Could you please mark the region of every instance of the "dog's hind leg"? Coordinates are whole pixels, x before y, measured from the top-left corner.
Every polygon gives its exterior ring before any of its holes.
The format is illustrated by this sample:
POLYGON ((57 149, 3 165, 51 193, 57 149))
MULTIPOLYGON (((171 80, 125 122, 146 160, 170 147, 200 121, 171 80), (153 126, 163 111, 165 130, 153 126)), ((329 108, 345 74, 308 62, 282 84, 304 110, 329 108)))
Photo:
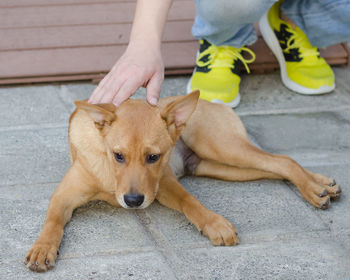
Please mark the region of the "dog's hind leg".
POLYGON ((193 150, 200 159, 205 160, 215 161, 225 165, 237 167, 244 169, 253 169, 274 174, 295 184, 304 198, 316 207, 323 209, 327 208, 330 203, 329 191, 324 185, 319 183, 312 174, 304 169, 296 162, 289 157, 281 155, 270 154, 261 150, 250 143, 242 123, 232 110, 222 105, 200 102, 197 110, 188 123, 182 135, 182 139, 189 148, 193 150))
POLYGON ((168 207, 183 213, 187 218, 190 221, 195 225, 198 230, 208 237, 214 245, 229 246, 238 244, 239 240, 237 236, 236 230, 230 222, 222 216, 211 211, 206 208, 192 195, 185 190, 177 180, 169 166, 160 182, 156 199, 162 204, 168 207))
POLYGON ((328 194, 332 199, 336 199, 340 197, 341 193, 341 189, 340 187, 333 178, 328 177, 322 174, 314 173, 306 169, 305 170, 306 172, 313 177, 316 182, 324 187, 328 193, 328 194))
MULTIPOLYGON (((315 181, 313 176, 304 169, 296 162, 292 159, 286 156, 267 153, 250 144, 248 141, 237 138, 233 141, 231 148, 227 147, 222 151, 215 153, 207 152, 205 160, 206 159, 214 160, 226 165, 231 165, 243 169, 252 169, 275 174, 279 177, 290 181, 295 184, 304 198, 309 202, 316 207, 323 209, 327 208, 330 203, 330 198, 326 189, 326 188, 315 181)), ((209 145, 213 146, 216 145, 218 150, 220 145, 217 141, 216 144, 212 143, 209 145)), ((271 178, 271 176, 267 176, 267 178, 271 178)))
POLYGON ((283 178, 277 174, 260 170, 249 168, 241 168, 220 163, 215 161, 209 160, 201 160, 194 171, 194 175, 199 176, 204 176, 229 181, 247 181, 263 179, 277 179, 282 180, 283 178))
POLYGON ((86 173, 82 175, 83 169, 77 161, 76 161, 69 170, 58 187, 52 195, 46 217, 45 223, 38 239, 28 252, 26 256, 25 263, 32 271, 43 272, 54 266, 57 256, 60 243, 63 236, 64 228, 65 224, 70 220, 73 210, 79 206, 89 201, 92 197, 94 193, 90 188, 88 182, 82 182, 82 178, 89 178, 86 173))
MULTIPOLYGON (((247 181, 263 179, 276 179, 283 180, 283 178, 275 173, 267 172, 260 170, 248 168, 241 168, 219 163, 211 160, 201 160, 192 173, 192 175, 209 177, 229 181, 247 181)), ((326 189, 329 196, 333 199, 337 199, 339 196, 340 198, 341 190, 340 186, 336 183, 334 179, 328 177, 321 174, 314 173, 306 169, 304 169, 318 184, 323 185, 326 189)))

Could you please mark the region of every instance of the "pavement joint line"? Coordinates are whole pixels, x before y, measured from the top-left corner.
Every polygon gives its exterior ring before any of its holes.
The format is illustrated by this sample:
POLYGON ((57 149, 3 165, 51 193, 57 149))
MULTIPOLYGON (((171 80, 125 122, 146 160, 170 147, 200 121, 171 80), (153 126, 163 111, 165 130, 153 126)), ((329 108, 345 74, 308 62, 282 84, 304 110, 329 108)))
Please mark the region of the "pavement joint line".
POLYGON ((235 111, 237 115, 241 117, 244 116, 249 116, 270 115, 276 115, 293 114, 297 114, 318 113, 334 113, 340 111, 345 111, 350 110, 350 105, 343 105, 337 107, 336 110, 334 108, 324 107, 319 107, 317 108, 313 107, 299 108, 283 109, 261 110, 254 111, 250 112, 250 111, 245 112, 244 113, 244 109, 242 109, 243 112, 239 112, 239 110, 235 111))
POLYGON ((34 124, 26 125, 8 126, 4 126, 0 127, 0 132, 14 131, 21 130, 39 130, 55 128, 67 128, 68 130, 68 123, 45 123, 41 124, 34 124))
MULTIPOLYGON (((87 253, 83 253, 75 255, 72 254, 62 255, 61 254, 57 257, 56 261, 75 259, 88 258, 100 257, 111 256, 124 256, 136 254, 144 254, 148 253, 153 252, 156 250, 154 247, 145 247, 141 248, 137 247, 139 248, 132 248, 117 250, 104 251, 96 252, 91 254, 87 253)), ((23 258, 15 258, 7 260, 8 262, 17 261, 23 262, 23 258)))
MULTIPOLYGON (((279 234, 269 239, 255 239, 247 242, 248 239, 245 239, 244 243, 240 243, 237 247, 242 248, 251 249, 251 248, 261 244, 269 244, 269 243, 290 241, 291 242, 299 240, 308 240, 314 238, 313 233, 320 234, 324 238, 331 238, 332 236, 329 230, 313 230, 311 231, 305 231, 291 232, 279 234)), ((92 253, 83 253, 75 255, 71 253, 65 254, 60 255, 57 260, 64 260, 84 258, 89 257, 87 258, 110 256, 114 256, 123 255, 121 256, 143 253, 147 253, 157 251, 163 253, 169 253, 168 249, 146 246, 148 247, 134 248, 132 247, 128 248, 109 250, 92 253)), ((226 248, 219 246, 215 246, 210 243, 208 247, 208 242, 201 242, 187 243, 182 246, 169 246, 173 249, 171 249, 174 253, 179 250, 183 250, 187 251, 201 249, 226 248)), ((17 260, 22 261, 22 259, 15 258, 12 260, 17 260)), ((227 247, 228 248, 232 248, 237 246, 227 247)))
POLYGON ((141 225, 145 230, 150 238, 154 242, 156 250, 160 253, 165 263, 168 264, 169 268, 174 274, 174 278, 179 279, 184 279, 181 261, 174 250, 174 247, 169 244, 166 238, 163 234, 158 228, 156 224, 150 215, 144 210, 135 211, 135 215, 136 215, 141 225))
POLYGON ((72 114, 70 106, 69 108, 69 103, 74 104, 73 102, 70 102, 63 97, 62 94, 62 93, 66 93, 71 94, 71 92, 68 88, 68 87, 63 84, 61 84, 58 91, 57 95, 59 99, 63 104, 63 105, 66 110, 68 114, 72 114))
POLYGON ((330 238, 332 237, 331 230, 327 228, 325 229, 316 230, 304 231, 300 231, 290 232, 278 233, 274 235, 265 235, 263 234, 255 236, 249 236, 241 238, 241 240, 244 241, 240 244, 244 245, 250 245, 260 243, 267 243, 279 241, 296 241, 302 239, 306 240, 311 239, 315 237, 315 235, 324 237, 325 238, 330 238))
POLYGON ((72 113, 69 106, 67 101, 62 97, 61 93, 62 91, 65 92, 69 93, 70 91, 66 88, 68 87, 65 87, 61 84, 60 84, 58 92, 56 92, 56 94, 58 98, 61 102, 63 105, 63 106, 66 110, 67 114, 68 114, 72 113))
POLYGON ((146 253, 153 252, 156 250, 154 247, 149 246, 147 247, 143 247, 127 248, 110 250, 102 251, 91 253, 85 253, 75 254, 71 253, 60 255, 57 260, 63 260, 76 259, 88 257, 92 258, 94 257, 115 256, 122 255, 122 256, 142 253, 146 253))
MULTIPOLYGON (((330 113, 330 112, 334 113, 340 111, 345 111, 350 110, 350 105, 345 105, 341 106, 338 106, 336 110, 325 107, 313 108, 315 107, 303 108, 287 109, 283 109, 263 110, 251 112, 244 112, 235 111, 237 115, 241 117, 250 116, 273 115, 297 114, 318 113, 330 113)), ((48 123, 30 124, 24 125, 4 126, 0 126, 0 132, 12 131, 21 130, 38 130, 54 128, 68 128, 68 121, 64 123, 48 123)), ((66 104, 65 105, 65 109, 67 109, 66 104)))
MULTIPOLYGON (((42 182, 36 183, 32 183, 28 184, 24 183, 22 184, 18 183, 14 184, 2 184, 1 183, 0 188, 10 187, 14 187, 13 188, 26 186, 30 187, 35 186, 42 186, 49 185, 54 186, 52 185, 57 185, 61 182, 59 181, 55 182, 48 182, 40 183, 42 182)), ((63 176, 62 177, 63 179, 63 176)))
POLYGON ((209 247, 207 242, 187 243, 182 246, 174 246, 175 251, 178 250, 183 250, 187 251, 199 249, 225 248, 250 248, 262 244, 266 244, 278 242, 292 242, 300 240, 307 240, 314 239, 316 233, 317 237, 332 239, 332 235, 328 229, 323 230, 301 231, 277 234, 270 238, 254 238, 256 237, 250 238, 241 238, 241 242, 242 241, 239 245, 226 247, 222 246, 215 246, 209 243, 209 247))
MULTIPOLYGON (((303 108, 281 109, 264 110, 252 111, 243 112, 241 112, 235 110, 236 114, 241 117, 248 116, 271 115, 297 114, 314 113, 327 113, 331 112, 334 113, 340 111, 345 111, 350 110, 350 105, 337 106, 336 110, 328 107, 317 107, 319 108, 311 107, 303 108)), ((64 123, 47 123, 31 124, 25 125, 3 126, 0 127, 0 131, 27 130, 43 129, 52 128, 61 128, 68 127, 68 121, 64 123)), ((65 102, 65 108, 67 109, 65 102)), ((67 114, 69 114, 68 110, 67 114)))

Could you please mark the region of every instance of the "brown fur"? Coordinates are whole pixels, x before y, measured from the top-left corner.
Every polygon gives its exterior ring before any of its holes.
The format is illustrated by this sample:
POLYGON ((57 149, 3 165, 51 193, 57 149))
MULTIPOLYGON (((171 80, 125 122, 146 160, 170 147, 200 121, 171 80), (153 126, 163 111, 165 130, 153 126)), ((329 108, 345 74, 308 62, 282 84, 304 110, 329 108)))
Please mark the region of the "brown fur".
POLYGON ((254 180, 264 178, 289 180, 295 184, 303 197, 316 207, 323 209, 328 208, 330 199, 340 197, 340 187, 335 184, 334 180, 320 174, 315 174, 304 169, 293 160, 286 156, 269 154, 258 149, 249 142, 245 128, 233 110, 225 106, 198 100, 199 92, 194 92, 184 97, 161 98, 159 107, 152 107, 143 100, 128 100, 117 108, 111 104, 92 105, 84 101, 76 101, 77 110, 70 117, 69 139, 71 167, 54 193, 51 198, 44 226, 38 239, 26 255, 26 264, 33 271, 45 271, 54 265, 65 225, 70 219, 74 209, 91 200, 103 200, 115 206, 128 208, 124 200, 124 195, 130 193, 144 194, 145 199, 140 208, 148 207, 156 198, 161 204, 183 213, 215 245, 236 245, 239 241, 234 226, 223 217, 207 209, 181 186, 173 172, 174 168, 181 170, 188 170, 193 174, 199 176, 208 176, 225 180, 238 181, 254 180), (160 159, 153 163, 146 162, 146 157, 151 154, 160 155, 160 159), (121 153, 124 157, 126 162, 117 162, 113 153, 121 153), (181 146, 172 154, 176 143, 181 134, 181 146), (171 157, 176 157, 174 161, 177 167, 168 165, 171 157))

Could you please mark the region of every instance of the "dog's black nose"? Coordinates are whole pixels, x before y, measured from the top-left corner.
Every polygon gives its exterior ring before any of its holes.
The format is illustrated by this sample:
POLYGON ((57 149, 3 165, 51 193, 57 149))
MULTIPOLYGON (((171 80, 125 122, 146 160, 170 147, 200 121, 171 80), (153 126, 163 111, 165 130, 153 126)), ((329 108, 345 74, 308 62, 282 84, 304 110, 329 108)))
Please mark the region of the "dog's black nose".
POLYGON ((137 207, 141 205, 144 201, 144 195, 138 194, 128 194, 124 195, 124 200, 126 204, 130 207, 137 207))

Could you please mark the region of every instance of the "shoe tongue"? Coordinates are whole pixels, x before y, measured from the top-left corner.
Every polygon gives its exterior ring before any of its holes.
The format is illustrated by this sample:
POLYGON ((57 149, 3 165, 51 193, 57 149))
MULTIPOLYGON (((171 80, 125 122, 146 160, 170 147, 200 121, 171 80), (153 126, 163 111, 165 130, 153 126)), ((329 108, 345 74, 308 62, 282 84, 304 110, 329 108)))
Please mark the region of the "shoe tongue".
POLYGON ((237 55, 234 54, 239 52, 237 50, 233 48, 221 47, 216 47, 216 56, 213 62, 213 65, 217 66, 230 67, 228 68, 232 67, 234 61, 238 59, 239 59, 237 55))
POLYGON ((316 48, 312 46, 309 41, 307 37, 303 31, 298 27, 297 26, 294 30, 294 31, 299 39, 298 41, 300 42, 300 47, 311 48, 316 48))

